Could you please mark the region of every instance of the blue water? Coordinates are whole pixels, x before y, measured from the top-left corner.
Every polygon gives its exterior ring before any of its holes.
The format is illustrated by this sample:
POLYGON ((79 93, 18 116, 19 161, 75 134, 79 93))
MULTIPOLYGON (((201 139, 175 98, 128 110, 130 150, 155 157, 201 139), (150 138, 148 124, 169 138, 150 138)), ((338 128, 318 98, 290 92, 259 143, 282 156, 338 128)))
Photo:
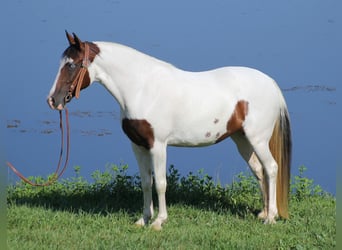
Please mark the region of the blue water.
MULTIPOLYGON (((198 71, 229 65, 239 65, 257 68, 273 77, 282 89, 288 104, 292 122, 293 140, 293 157, 292 172, 297 175, 300 164, 308 168, 306 175, 331 193, 336 193, 336 169, 342 165, 341 124, 341 87, 342 29, 340 13, 342 2, 337 0, 275 1, 200 1, 196 0, 182 1, 115 1, 111 0, 55 1, 38 0, 34 1, 7 1, 3 3, 0 16, 1 30, 1 58, 0 62, 1 76, 1 146, 5 152, 5 158, 15 164, 24 175, 46 175, 53 172, 58 159, 60 138, 58 127, 58 113, 50 110, 46 103, 46 98, 56 75, 61 54, 67 45, 64 30, 77 33, 81 39, 111 41, 128 45, 187 70, 198 71)), ((97 83, 81 93, 81 98, 70 103, 72 134, 72 144, 69 168, 64 177, 74 176, 72 166, 81 165, 83 175, 88 178, 97 169, 104 170, 107 164, 129 164, 131 173, 137 173, 138 169, 127 138, 123 134, 120 127, 118 105, 106 90, 97 83)), ((168 148, 168 164, 174 164, 183 174, 203 168, 206 172, 222 183, 230 183, 234 175, 248 169, 231 140, 205 148, 168 148)), ((8 171, 8 179, 12 181, 18 179, 8 171)))

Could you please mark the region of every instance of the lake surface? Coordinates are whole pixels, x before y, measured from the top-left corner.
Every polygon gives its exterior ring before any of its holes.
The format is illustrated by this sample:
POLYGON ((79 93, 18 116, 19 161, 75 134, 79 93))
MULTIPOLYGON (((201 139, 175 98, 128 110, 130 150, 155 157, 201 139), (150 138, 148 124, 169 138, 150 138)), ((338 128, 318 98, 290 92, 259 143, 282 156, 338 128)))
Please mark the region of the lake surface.
MULTIPOLYGON (((289 1, 280 3, 273 1, 175 1, 164 3, 157 1, 93 1, 18 1, 5 1, 0 18, 2 24, 1 97, 1 146, 5 154, 5 159, 10 161, 25 175, 38 175, 45 176, 53 172, 58 160, 60 139, 58 113, 50 110, 46 102, 46 97, 51 87, 58 69, 60 56, 68 44, 63 31, 76 32, 81 39, 92 41, 102 40, 122 43, 135 48, 186 70, 199 71, 230 65, 238 65, 256 68, 270 75, 277 81, 285 96, 291 116, 293 139, 293 150, 292 173, 297 175, 299 166, 304 165, 308 168, 306 175, 331 193, 336 193, 336 169, 342 165, 341 124, 341 66, 342 48, 341 1, 289 1)), ((97 169, 104 170, 107 164, 129 164, 131 173, 139 172, 130 147, 130 143, 121 130, 119 118, 119 107, 112 96, 98 83, 83 91, 79 100, 73 100, 68 106, 71 113, 71 154, 69 166, 64 177, 74 176, 73 166, 81 165, 81 173, 87 178, 97 169)), ((202 148, 168 148, 168 165, 173 164, 184 174, 201 169, 222 183, 230 183, 235 175, 242 171, 248 171, 247 165, 241 158, 231 140, 227 140, 214 146, 202 148)), ((17 177, 3 167, 9 181, 16 181, 17 177)))

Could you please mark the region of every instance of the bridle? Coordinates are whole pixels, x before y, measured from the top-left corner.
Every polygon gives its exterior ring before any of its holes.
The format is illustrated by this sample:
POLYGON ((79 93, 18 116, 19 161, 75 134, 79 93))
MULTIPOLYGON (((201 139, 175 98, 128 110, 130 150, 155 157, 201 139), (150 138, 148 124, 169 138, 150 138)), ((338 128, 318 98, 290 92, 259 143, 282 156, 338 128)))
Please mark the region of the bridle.
POLYGON ((80 69, 77 74, 69 89, 68 94, 65 98, 65 102, 67 103, 68 102, 72 99, 74 90, 75 90, 75 95, 76 99, 78 99, 80 95, 80 92, 83 80, 88 68, 90 64, 89 55, 89 46, 87 42, 85 42, 84 45, 84 57, 82 62, 80 66, 80 69))

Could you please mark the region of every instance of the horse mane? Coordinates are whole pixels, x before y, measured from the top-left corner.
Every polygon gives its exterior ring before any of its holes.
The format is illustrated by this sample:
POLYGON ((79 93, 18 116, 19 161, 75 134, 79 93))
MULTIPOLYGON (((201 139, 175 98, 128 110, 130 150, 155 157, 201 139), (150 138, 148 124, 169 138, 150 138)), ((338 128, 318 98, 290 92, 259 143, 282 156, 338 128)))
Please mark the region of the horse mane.
MULTIPOLYGON (((63 52, 62 57, 62 58, 67 57, 75 59, 78 58, 81 51, 80 50, 77 46, 77 45, 72 44, 63 52)), ((99 54, 100 50, 98 46, 94 43, 90 42, 88 42, 87 41, 83 43, 87 43, 89 47, 89 60, 92 62, 97 54, 99 54)), ((82 57, 81 59, 83 59, 82 57)))

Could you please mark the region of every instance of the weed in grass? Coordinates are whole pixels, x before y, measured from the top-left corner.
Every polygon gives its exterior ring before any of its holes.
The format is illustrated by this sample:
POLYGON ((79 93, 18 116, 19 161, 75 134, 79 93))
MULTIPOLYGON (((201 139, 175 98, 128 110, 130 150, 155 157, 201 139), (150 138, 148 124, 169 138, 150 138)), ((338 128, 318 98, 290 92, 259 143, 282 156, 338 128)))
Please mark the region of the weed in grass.
POLYGON ((304 172, 308 169, 304 166, 300 166, 299 169, 299 175, 294 177, 294 179, 291 185, 292 193, 293 198, 294 198, 300 201, 308 197, 315 196, 328 195, 322 189, 319 185, 315 185, 313 180, 309 179, 304 176, 304 172))

